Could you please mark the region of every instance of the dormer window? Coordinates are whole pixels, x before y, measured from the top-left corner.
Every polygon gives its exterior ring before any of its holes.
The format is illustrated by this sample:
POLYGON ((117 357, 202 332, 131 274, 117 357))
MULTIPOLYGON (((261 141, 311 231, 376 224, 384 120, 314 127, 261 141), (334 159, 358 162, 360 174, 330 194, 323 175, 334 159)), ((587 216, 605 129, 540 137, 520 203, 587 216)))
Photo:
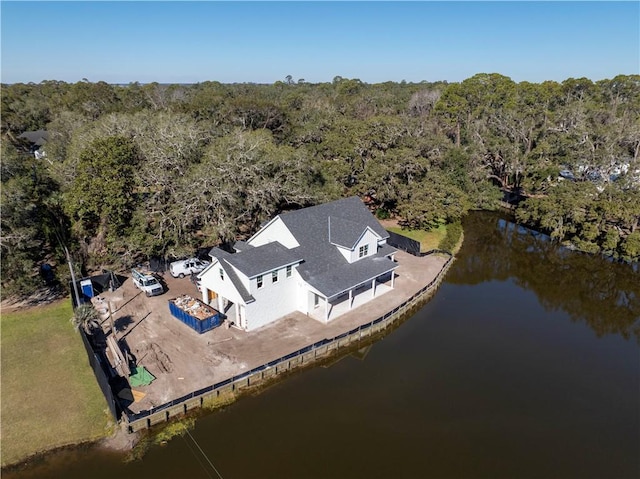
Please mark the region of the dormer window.
POLYGON ((360 246, 359 251, 359 259, 368 255, 368 244, 366 245, 360 246))

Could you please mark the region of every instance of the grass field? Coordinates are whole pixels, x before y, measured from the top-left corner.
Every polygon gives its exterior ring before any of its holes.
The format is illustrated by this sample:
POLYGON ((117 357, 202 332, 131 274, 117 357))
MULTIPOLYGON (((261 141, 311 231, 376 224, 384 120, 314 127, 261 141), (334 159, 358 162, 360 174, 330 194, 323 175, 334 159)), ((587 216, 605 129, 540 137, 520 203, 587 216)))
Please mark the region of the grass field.
POLYGON ((96 382, 79 334, 73 328, 69 320, 72 315, 71 302, 67 299, 46 306, 30 308, 22 312, 3 313, 1 317, 1 440, 2 466, 13 464, 30 455, 61 446, 78 443, 108 435, 113 424, 108 412, 106 402, 96 382))
POLYGON ((421 242, 421 252, 425 252, 430 250, 437 249, 440 243, 446 234, 446 225, 440 225, 438 228, 427 231, 421 230, 404 229, 398 226, 394 227, 386 227, 387 230, 397 233, 415 240, 421 242))

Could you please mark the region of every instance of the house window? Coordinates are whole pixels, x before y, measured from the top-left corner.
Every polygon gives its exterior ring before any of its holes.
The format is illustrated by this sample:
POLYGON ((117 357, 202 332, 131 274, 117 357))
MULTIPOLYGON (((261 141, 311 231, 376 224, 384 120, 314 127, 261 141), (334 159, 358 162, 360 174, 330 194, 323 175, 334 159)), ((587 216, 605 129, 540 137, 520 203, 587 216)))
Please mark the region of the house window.
POLYGON ((319 305, 320 296, 316 294, 314 294, 314 308, 317 308, 319 305))
POLYGON ((292 266, 290 265, 286 267, 286 278, 291 277, 292 271, 292 266))
POLYGON ((224 281, 224 272, 222 268, 219 268, 219 271, 220 279, 224 281))
POLYGON ((272 283, 274 283, 278 282, 278 272, 277 270, 272 272, 272 283))
POLYGON ((360 246, 359 251, 359 258, 361 258, 368 255, 368 244, 366 245, 360 246))
POLYGON ((258 277, 257 275, 257 289, 262 288, 263 284, 263 275, 259 275, 258 277))

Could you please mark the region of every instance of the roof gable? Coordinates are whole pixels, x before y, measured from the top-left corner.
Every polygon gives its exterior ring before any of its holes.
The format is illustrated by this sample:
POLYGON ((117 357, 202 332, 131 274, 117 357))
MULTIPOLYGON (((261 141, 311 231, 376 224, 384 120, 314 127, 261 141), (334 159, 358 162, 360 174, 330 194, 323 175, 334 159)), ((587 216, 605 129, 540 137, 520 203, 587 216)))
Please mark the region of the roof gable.
POLYGON ((230 256, 230 254, 218 248, 213 248, 210 254, 213 260, 202 272, 198 274, 199 278, 203 279, 207 276, 216 274, 217 267, 222 269, 234 288, 245 303, 249 303, 255 300, 251 294, 247 290, 241 280, 236 273, 232 265, 227 262, 224 258, 230 256), (215 249, 219 256, 213 255, 215 249))
POLYGON ((380 240, 380 235, 374 231, 370 226, 359 223, 343 218, 338 218, 329 216, 328 221, 328 228, 329 242, 334 245, 343 247, 352 250, 366 232, 368 229, 380 240))

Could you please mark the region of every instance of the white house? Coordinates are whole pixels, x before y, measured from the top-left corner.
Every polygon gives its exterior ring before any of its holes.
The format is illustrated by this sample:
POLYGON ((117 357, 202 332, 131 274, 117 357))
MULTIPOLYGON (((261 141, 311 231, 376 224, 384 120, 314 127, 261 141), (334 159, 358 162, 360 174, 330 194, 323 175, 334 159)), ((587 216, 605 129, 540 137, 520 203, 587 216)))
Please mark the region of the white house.
POLYGON ((212 263, 200 274, 203 300, 224 313, 235 326, 248 331, 259 328, 295 311, 299 311, 325 323, 393 288, 396 249, 386 244, 388 234, 357 196, 278 215, 268 222, 246 242, 240 241, 234 245, 235 254, 214 247, 210 252, 212 263))

